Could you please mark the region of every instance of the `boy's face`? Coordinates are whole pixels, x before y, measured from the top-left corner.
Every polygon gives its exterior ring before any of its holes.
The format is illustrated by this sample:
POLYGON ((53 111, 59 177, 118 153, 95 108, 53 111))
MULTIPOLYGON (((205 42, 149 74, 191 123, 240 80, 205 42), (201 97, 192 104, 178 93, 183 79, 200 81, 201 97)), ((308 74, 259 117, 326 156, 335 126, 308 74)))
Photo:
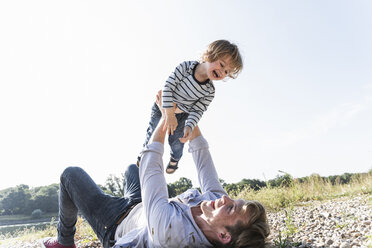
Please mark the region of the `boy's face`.
POLYGON ((207 75, 210 80, 221 80, 225 78, 231 71, 232 70, 231 65, 231 61, 230 57, 223 57, 225 58, 220 58, 213 62, 207 62, 208 67, 207 68, 207 75))

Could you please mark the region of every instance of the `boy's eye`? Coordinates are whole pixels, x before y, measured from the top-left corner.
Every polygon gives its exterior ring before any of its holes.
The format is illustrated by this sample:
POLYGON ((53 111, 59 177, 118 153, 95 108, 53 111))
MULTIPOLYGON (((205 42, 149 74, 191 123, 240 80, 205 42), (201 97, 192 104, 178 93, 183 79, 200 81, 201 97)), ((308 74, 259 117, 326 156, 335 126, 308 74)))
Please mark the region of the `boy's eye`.
POLYGON ((221 62, 220 65, 221 67, 225 67, 224 66, 221 62))

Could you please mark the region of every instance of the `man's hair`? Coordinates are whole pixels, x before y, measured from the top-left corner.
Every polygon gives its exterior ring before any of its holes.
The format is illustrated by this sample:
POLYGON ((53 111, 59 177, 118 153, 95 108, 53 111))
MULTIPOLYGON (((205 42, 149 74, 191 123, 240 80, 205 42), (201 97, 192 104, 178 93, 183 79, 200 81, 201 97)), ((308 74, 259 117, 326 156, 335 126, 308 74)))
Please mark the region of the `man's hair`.
POLYGON ((228 57, 232 60, 230 60, 231 72, 227 75, 231 78, 236 78, 243 68, 243 63, 241 55, 237 46, 237 45, 234 44, 226 40, 217 40, 209 44, 209 45, 207 49, 204 53, 201 58, 203 62, 213 62, 219 59, 225 59, 223 58, 228 57))
POLYGON ((238 247, 255 248, 263 248, 265 245, 265 240, 270 233, 269 225, 268 223, 265 209, 262 204, 257 201, 246 201, 242 208, 241 214, 247 214, 248 218, 246 223, 239 221, 233 226, 226 226, 225 228, 230 232, 231 236, 231 241, 227 244, 223 244, 218 241, 213 244, 216 247, 232 248, 233 247, 240 248, 238 247))

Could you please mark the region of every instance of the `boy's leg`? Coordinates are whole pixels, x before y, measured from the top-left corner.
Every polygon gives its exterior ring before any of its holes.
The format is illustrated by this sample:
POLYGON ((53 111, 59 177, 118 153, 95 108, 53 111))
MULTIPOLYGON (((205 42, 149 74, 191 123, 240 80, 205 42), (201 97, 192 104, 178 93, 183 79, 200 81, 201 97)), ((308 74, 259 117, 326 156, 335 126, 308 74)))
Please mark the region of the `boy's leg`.
POLYGON ((178 120, 178 125, 173 135, 169 135, 168 140, 170 147, 171 158, 173 158, 173 160, 178 161, 180 160, 183 154, 183 151, 184 143, 180 142, 179 138, 183 137, 184 133, 184 126, 189 114, 185 113, 178 113, 180 114, 176 114, 177 122, 178 120))
MULTIPOLYGON (((143 145, 143 148, 147 145, 152 135, 152 134, 156 128, 162 116, 162 114, 159 108, 155 102, 154 105, 152 107, 151 117, 149 122, 149 126, 146 132, 146 137, 145 141, 143 145)), ((142 154, 142 150, 140 154, 138 157, 138 163, 140 160, 140 158, 142 154)))
POLYGON ((113 197, 104 193, 84 170, 78 167, 68 167, 61 175, 59 202, 58 240, 60 244, 68 246, 74 244, 75 224, 76 224, 78 211, 83 215, 97 235, 101 242, 107 241, 106 235, 108 231, 112 231, 111 229, 124 211, 128 208, 128 199, 124 198, 113 197))

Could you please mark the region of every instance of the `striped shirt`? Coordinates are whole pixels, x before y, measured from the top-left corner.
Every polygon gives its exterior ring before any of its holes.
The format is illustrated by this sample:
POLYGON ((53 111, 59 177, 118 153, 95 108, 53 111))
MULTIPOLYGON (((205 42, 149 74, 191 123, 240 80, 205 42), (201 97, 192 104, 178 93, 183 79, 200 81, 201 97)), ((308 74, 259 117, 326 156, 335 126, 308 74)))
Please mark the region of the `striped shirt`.
POLYGON ((186 121, 185 126, 189 126, 193 130, 212 101, 215 95, 215 88, 212 81, 208 79, 206 82, 199 82, 195 77, 195 68, 199 63, 196 61, 186 61, 178 65, 173 73, 169 77, 163 89, 162 98, 162 104, 163 108, 172 108, 174 102, 180 110, 189 114, 188 118, 186 121))

